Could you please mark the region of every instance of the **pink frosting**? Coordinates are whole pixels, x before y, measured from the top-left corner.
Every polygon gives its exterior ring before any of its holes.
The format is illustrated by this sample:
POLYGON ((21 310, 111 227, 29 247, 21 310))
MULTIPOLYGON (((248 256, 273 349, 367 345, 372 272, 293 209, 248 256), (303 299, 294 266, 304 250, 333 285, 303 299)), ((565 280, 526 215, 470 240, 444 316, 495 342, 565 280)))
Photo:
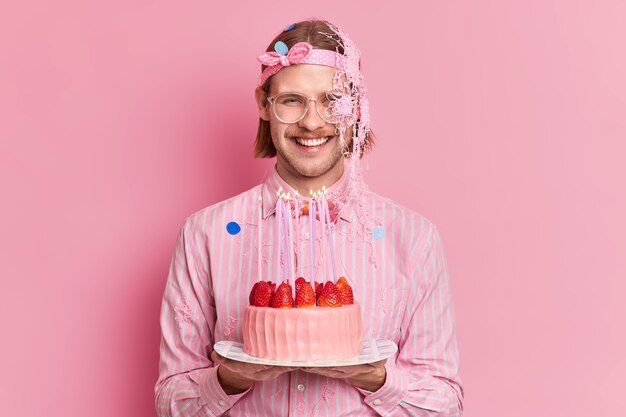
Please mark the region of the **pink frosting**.
POLYGON ((335 308, 325 307, 280 309, 250 306, 246 308, 243 325, 244 352, 250 355, 267 359, 298 361, 312 361, 346 359, 356 358, 359 354, 363 330, 360 305, 354 304, 335 308))

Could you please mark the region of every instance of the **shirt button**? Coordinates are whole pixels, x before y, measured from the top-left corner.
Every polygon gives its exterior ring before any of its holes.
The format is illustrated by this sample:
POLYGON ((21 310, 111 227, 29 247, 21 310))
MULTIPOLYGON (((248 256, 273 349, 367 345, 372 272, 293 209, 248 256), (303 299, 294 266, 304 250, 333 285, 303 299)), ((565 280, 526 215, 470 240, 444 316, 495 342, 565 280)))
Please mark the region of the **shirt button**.
POLYGON ((310 237, 310 236, 309 232, 305 232, 304 234, 304 238, 307 239, 311 238, 310 237))
POLYGON ((303 392, 305 390, 305 386, 302 384, 298 384, 297 386, 297 390, 301 392, 303 392))
POLYGON ((374 405, 381 405, 382 403, 383 402, 379 399, 375 399, 373 402, 374 405))
POLYGON ((219 405, 223 407, 226 406, 226 402, 224 400, 220 399, 218 402, 219 405))

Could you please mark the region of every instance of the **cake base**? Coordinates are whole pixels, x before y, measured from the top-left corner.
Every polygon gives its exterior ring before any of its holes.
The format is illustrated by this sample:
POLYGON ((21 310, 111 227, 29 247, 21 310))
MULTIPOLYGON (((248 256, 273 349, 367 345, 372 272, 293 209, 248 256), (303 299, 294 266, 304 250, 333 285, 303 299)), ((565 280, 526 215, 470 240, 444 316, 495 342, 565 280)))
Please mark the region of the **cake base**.
POLYGON ((350 359, 358 357, 361 346, 363 330, 360 306, 355 304, 338 307, 291 308, 281 309, 265 307, 248 306, 245 312, 242 331, 243 335, 243 350, 246 354, 260 358, 291 361, 309 361, 350 359))

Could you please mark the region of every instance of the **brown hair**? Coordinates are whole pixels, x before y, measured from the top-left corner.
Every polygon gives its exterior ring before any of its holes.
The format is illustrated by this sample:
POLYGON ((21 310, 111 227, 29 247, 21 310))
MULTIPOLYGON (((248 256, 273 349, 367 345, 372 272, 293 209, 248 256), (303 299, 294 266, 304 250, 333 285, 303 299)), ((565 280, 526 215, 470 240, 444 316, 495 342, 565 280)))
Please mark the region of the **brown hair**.
MULTIPOLYGON (((344 53, 344 49, 337 40, 338 36, 334 33, 324 21, 318 20, 309 20, 296 23, 294 28, 288 31, 283 31, 272 40, 265 52, 273 51, 274 44, 279 41, 284 42, 289 49, 298 42, 307 42, 317 49, 322 49, 336 51, 342 54, 344 53), (333 37, 328 36, 332 33, 333 37)), ((259 124, 255 141, 254 150, 254 156, 257 158, 270 158, 276 156, 276 149, 272 142, 269 122, 259 118, 259 124)), ((371 130, 367 134, 363 148, 365 152, 370 149, 374 142, 374 136, 371 130)), ((262 87, 266 95, 269 95, 271 81, 273 77, 269 77, 262 87)), ((267 66, 262 66, 261 71, 263 71, 267 66)), ((350 151, 352 151, 352 141, 350 144, 350 151)), ((352 128, 357 128, 358 123, 352 128)))

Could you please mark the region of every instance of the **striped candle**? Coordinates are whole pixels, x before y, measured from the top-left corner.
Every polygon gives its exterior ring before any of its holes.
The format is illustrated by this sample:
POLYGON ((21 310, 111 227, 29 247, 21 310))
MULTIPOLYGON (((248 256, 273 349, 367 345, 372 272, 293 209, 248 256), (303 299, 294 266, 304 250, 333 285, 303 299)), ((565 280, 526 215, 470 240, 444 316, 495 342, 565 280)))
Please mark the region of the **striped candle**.
POLYGON ((310 281, 313 288, 315 288, 314 272, 315 254, 315 247, 314 249, 315 241, 315 204, 313 203, 312 192, 311 190, 311 198, 309 198, 309 222, 310 232, 309 236, 310 248, 310 281))
POLYGON ((275 241, 276 243, 274 248, 275 254, 275 271, 276 281, 279 286, 280 282, 280 277, 281 279, 280 270, 280 255, 282 240, 282 214, 280 202, 281 200, 281 194, 279 190, 275 211, 276 213, 275 219, 276 218, 275 234, 276 238, 275 241))
POLYGON ((324 211, 327 222, 327 227, 328 237, 330 249, 330 255, 332 271, 332 279, 335 283, 338 278, 336 264, 336 258, 334 241, 333 232, 332 228, 334 227, 331 223, 328 203, 326 197, 326 192, 324 192, 323 199, 324 211))
POLYGON ((283 203, 283 207, 285 211, 286 215, 284 218, 283 227, 284 225, 286 231, 285 244, 285 251, 286 255, 285 264, 289 266, 288 272, 289 276, 289 280, 293 291, 295 291, 295 267, 293 249, 293 228, 291 210, 290 198, 290 194, 286 194, 287 201, 283 203))
POLYGON ((257 222, 258 226, 257 238, 258 266, 258 280, 261 281, 262 279, 262 220, 262 210, 263 206, 262 201, 262 196, 260 193, 259 197, 258 216, 257 222))
POLYGON ((316 212, 319 206, 320 227, 321 231, 321 254, 320 258, 321 262, 321 266, 320 268, 322 275, 320 278, 320 282, 326 281, 327 269, 327 264, 326 260, 327 258, 326 254, 327 246, 327 240, 325 226, 325 217, 323 205, 322 201, 323 197, 323 192, 319 192, 317 200, 318 207, 316 207, 316 212))
POLYGON ((300 263, 301 265, 300 258, 301 260, 300 253, 300 214, 299 194, 297 190, 295 192, 295 228, 296 230, 295 235, 296 245, 295 243, 296 257, 296 277, 298 274, 298 269, 300 269, 300 263))

